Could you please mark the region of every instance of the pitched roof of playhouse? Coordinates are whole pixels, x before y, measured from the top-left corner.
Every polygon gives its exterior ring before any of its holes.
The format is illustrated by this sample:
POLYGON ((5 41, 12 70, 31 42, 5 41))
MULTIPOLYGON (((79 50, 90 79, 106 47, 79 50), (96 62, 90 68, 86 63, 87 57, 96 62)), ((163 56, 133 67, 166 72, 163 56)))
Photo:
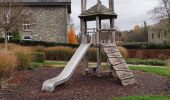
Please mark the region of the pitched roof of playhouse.
POLYGON ((114 16, 116 18, 117 18, 117 14, 110 10, 106 7, 100 3, 98 4, 100 5, 97 4, 84 12, 78 17, 83 18, 85 18, 87 20, 96 20, 96 16, 100 16, 101 19, 106 19, 110 18, 114 16), (98 8, 99 5, 99 10, 98 8))
POLYGON ((159 30, 157 29, 169 30, 170 32, 170 29, 168 27, 168 19, 163 19, 161 20, 157 23, 152 26, 150 26, 150 29, 154 29, 159 30))
MULTIPOLYGON (((34 6, 68 6, 68 12, 71 13, 71 0, 16 0, 16 2, 17 2, 21 3, 20 2, 25 4, 23 5, 34 6)), ((0 0, 0 3, 3 3, 7 0, 0 0)))

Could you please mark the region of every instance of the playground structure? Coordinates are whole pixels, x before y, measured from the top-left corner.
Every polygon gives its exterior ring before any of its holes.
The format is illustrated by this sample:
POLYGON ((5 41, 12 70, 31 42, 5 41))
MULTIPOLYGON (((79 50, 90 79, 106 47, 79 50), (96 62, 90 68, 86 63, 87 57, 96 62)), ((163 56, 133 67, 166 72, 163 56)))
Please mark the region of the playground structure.
POLYGON ((81 0, 81 15, 79 16, 81 23, 81 37, 82 41, 79 48, 77 50, 71 59, 67 64, 64 69, 59 76, 56 77, 48 80, 43 83, 43 85, 42 90, 51 91, 51 92, 55 90, 55 87, 59 85, 64 83, 69 80, 78 66, 81 61, 83 60, 83 74, 86 75, 88 74, 88 69, 90 68, 88 65, 88 56, 87 52, 90 47, 92 46, 96 48, 97 50, 97 63, 96 67, 92 67, 93 71, 93 72, 97 77, 101 77, 102 72, 101 69, 101 54, 104 53, 107 58, 107 61, 110 69, 109 73, 115 77, 121 82, 123 86, 130 85, 136 83, 135 79, 133 74, 128 67, 124 59, 118 49, 115 42, 115 33, 114 22, 117 17, 117 15, 114 11, 114 2, 113 0, 109 0, 109 8, 108 8, 103 5, 102 4, 100 0, 97 0, 97 4, 87 10, 86 8, 87 6, 87 1, 85 0, 81 0), (106 19, 110 20, 110 28, 104 29, 102 29, 101 21, 106 19), (87 29, 87 22, 90 21, 96 21, 96 28, 87 29))

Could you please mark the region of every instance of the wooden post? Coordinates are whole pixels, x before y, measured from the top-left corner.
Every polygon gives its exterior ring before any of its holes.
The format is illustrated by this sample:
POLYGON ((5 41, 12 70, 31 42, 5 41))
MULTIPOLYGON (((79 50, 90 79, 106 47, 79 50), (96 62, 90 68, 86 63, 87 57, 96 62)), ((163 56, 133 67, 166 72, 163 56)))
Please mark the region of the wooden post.
MULTIPOLYGON (((114 11, 114 0, 109 0, 109 8, 113 13, 114 11)), ((111 18, 110 21, 110 28, 114 28, 115 26, 114 27, 115 21, 114 23, 114 18, 111 18)), ((112 34, 112 38, 111 42, 114 43, 115 43, 115 31, 113 31, 112 34)))
POLYGON ((97 0, 98 8, 97 6, 97 11, 99 11, 100 10, 99 5, 101 2, 100 0, 97 0))
MULTIPOLYGON (((81 19, 81 33, 82 39, 82 43, 87 43, 87 22, 83 19, 81 19)), ((87 53, 83 59, 83 75, 87 75, 88 59, 88 56, 87 53)), ((86 10, 86 0, 81 0, 81 13, 84 13, 86 10)))
POLYGON ((87 2, 86 0, 81 0, 81 12, 82 14, 85 10, 86 12, 86 8, 87 2))
POLYGON ((109 9, 114 12, 114 0, 109 0, 109 9))
POLYGON ((100 30, 99 32, 100 28, 100 23, 101 25, 99 16, 97 16, 96 19, 96 23, 97 37, 97 76, 100 77, 101 76, 100 73, 101 68, 100 70, 101 66, 101 56, 100 43, 100 30))
MULTIPOLYGON (((110 28, 114 28, 115 26, 114 25, 115 21, 114 23, 114 18, 111 18, 110 21, 110 28)), ((115 43, 115 31, 110 31, 112 32, 111 37, 112 35, 112 39, 111 42, 114 43, 115 43)))
MULTIPOLYGON (((88 73, 88 69, 87 71, 88 65, 88 54, 86 53, 84 58, 83 59, 83 74, 85 77, 88 73)), ((87 40, 87 23, 88 22, 84 21, 84 43, 85 43, 89 42, 87 40)))

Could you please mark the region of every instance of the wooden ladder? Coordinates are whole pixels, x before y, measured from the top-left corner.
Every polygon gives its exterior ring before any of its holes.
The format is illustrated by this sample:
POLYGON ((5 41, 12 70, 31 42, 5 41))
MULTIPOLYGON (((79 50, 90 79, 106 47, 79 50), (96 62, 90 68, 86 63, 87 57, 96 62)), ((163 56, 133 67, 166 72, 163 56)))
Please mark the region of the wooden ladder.
POLYGON ((133 74, 126 63, 124 59, 119 51, 119 50, 116 45, 117 44, 111 43, 105 43, 101 44, 101 46, 103 50, 108 58, 108 60, 110 63, 113 69, 113 70, 117 76, 118 78, 121 82, 123 86, 132 85, 130 84, 135 84, 136 82, 136 81, 133 74))

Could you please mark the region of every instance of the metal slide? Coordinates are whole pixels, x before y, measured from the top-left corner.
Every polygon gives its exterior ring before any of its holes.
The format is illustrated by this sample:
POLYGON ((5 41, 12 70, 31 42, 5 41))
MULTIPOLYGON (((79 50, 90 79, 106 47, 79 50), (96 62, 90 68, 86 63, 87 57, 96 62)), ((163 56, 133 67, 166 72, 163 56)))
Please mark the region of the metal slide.
POLYGON ((55 87, 63 83, 64 83, 70 79, 77 67, 83 58, 91 44, 81 44, 74 54, 71 59, 67 64, 63 70, 59 75, 59 76, 56 77, 48 80, 43 83, 42 91, 43 90, 44 90, 52 92, 55 90, 55 87))

